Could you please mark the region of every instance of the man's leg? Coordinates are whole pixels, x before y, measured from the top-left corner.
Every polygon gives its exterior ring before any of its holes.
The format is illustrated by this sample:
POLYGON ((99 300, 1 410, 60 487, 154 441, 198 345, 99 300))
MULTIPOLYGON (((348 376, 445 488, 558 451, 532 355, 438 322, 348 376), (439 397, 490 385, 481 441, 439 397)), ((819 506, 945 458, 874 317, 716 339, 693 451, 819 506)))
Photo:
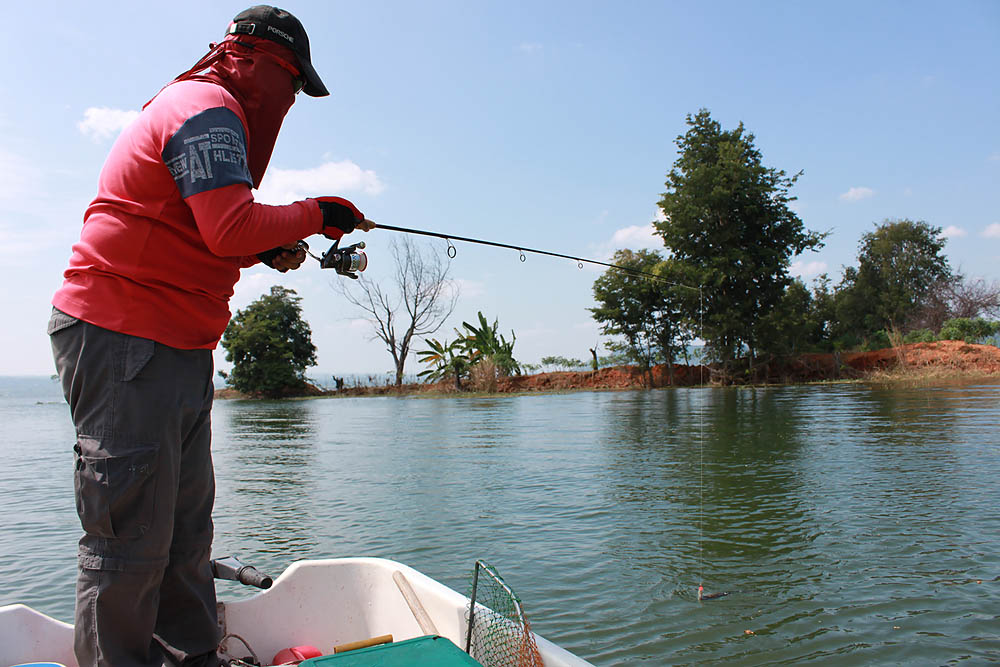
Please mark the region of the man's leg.
POLYGON ((164 573, 156 629, 157 636, 162 642, 172 664, 197 665, 216 665, 215 652, 218 643, 215 586, 210 564, 213 534, 212 511, 214 502, 215 486, 211 453, 211 411, 214 389, 210 380, 204 388, 202 412, 195 421, 181 447, 180 490, 175 508, 173 540, 170 548, 169 563, 164 573))
MULTIPOLYGON (((154 637, 171 552, 184 448, 191 435, 206 427, 205 387, 211 385, 211 354, 209 350, 183 351, 79 322, 56 311, 50 324, 54 356, 77 431, 75 479, 78 511, 85 534, 80 540, 76 624, 76 652, 81 667, 104 665, 125 666, 160 665, 164 656, 154 637)), ((193 650, 203 654, 212 650, 217 637, 213 582, 202 579, 193 584, 202 600, 211 599, 211 621, 194 611, 189 637, 193 650)))

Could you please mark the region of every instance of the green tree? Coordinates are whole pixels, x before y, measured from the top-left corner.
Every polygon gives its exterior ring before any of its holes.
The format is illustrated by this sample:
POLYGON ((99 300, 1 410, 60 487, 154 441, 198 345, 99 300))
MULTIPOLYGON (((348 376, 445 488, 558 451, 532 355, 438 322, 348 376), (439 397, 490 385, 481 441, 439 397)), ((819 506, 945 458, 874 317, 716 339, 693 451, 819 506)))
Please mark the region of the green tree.
POLYGON ((692 322, 684 313, 698 307, 698 290, 683 286, 684 277, 674 260, 666 260, 656 251, 622 249, 615 253, 612 263, 633 271, 659 276, 661 280, 610 267, 594 282, 593 293, 598 306, 590 309, 595 320, 602 324, 602 334, 623 337, 623 344, 610 343, 610 349, 619 349, 648 372, 654 363, 661 360, 668 364, 669 378, 672 382, 673 363, 693 337, 692 322))
POLYGON ((230 374, 220 373, 231 387, 247 394, 269 397, 279 397, 300 393, 305 385, 304 369, 316 364, 316 349, 311 340, 311 328, 301 317, 300 299, 293 290, 273 285, 269 295, 263 295, 244 309, 237 311, 225 330, 221 342, 226 352, 226 359, 234 364, 230 374))
POLYGON ((556 355, 554 356, 546 356, 541 359, 541 367, 553 367, 559 370, 567 370, 575 368, 584 368, 587 366, 582 360, 567 358, 556 355))
POLYGON ((772 354, 792 355, 821 348, 824 342, 824 322, 811 293, 801 280, 795 279, 788 285, 782 298, 772 310, 762 318, 760 329, 764 342, 761 347, 772 354))
POLYGON ((816 327, 817 347, 826 350, 838 350, 843 348, 843 342, 836 339, 838 291, 828 275, 823 273, 814 280, 810 302, 810 315, 816 327))
POLYGON ((942 253, 946 241, 941 236, 941 228, 932 226, 925 222, 902 219, 884 221, 873 231, 864 234, 860 242, 857 268, 849 267, 839 288, 841 293, 837 312, 840 327, 856 331, 862 337, 868 337, 881 330, 906 331, 919 327, 912 324, 936 286, 951 280, 952 272, 947 260, 942 253))
MULTIPOLYGON (((809 232, 788 205, 795 199, 788 193, 802 172, 789 177, 786 172, 764 166, 752 134, 746 133, 741 122, 735 130, 724 131, 704 108, 686 120, 690 129, 676 140, 680 154, 666 180, 667 191, 658 202, 665 219, 654 223, 674 261, 704 289, 704 335, 708 351, 720 361, 731 362, 747 354, 752 361, 764 343, 761 321, 779 304, 791 279, 788 270, 793 256, 822 247, 825 234, 809 232)), ((696 307, 688 306, 688 318, 695 319, 696 307)))

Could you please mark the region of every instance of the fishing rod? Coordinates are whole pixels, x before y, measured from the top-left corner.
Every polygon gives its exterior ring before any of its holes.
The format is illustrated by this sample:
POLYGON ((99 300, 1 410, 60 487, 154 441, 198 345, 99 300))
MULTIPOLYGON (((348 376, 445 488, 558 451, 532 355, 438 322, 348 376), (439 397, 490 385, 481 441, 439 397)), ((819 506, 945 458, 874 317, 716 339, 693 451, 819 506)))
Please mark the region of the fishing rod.
MULTIPOLYGON (((699 291, 700 289, 671 281, 659 275, 633 268, 597 260, 544 250, 457 235, 390 225, 376 224, 375 229, 439 238, 448 242, 447 255, 451 258, 456 258, 457 250, 451 241, 458 241, 507 249, 518 250, 522 262, 526 261, 525 253, 529 253, 574 260, 582 270, 584 263, 592 264, 612 268, 633 275, 661 281, 671 285, 699 291)), ((364 271, 367 265, 367 257, 362 251, 365 247, 364 241, 346 248, 339 248, 337 241, 321 258, 308 251, 308 246, 304 241, 299 243, 308 254, 319 261, 322 268, 334 268, 339 274, 356 279, 358 271, 364 271)))
POLYGON ((474 238, 389 225, 377 224, 375 228, 384 230, 445 239, 448 243, 448 257, 455 258, 457 251, 451 241, 458 241, 515 250, 519 251, 521 262, 527 261, 524 253, 530 253, 568 259, 578 262, 579 268, 585 263, 603 266, 620 270, 632 274, 669 282, 659 275, 597 260, 579 257, 566 254, 474 238))
MULTIPOLYGON (((704 296, 702 288, 676 283, 656 274, 602 261, 539 249, 462 236, 390 225, 377 224, 373 229, 377 229, 444 239, 448 244, 447 255, 452 259, 456 257, 457 250, 451 241, 458 241, 519 251, 521 262, 526 261, 525 252, 576 261, 581 269, 587 263, 619 270, 632 275, 661 281, 673 286, 697 291, 699 296, 700 328, 704 337, 704 296)), ((365 270, 368 260, 363 250, 366 244, 362 241, 349 247, 339 248, 337 240, 321 258, 310 252, 304 240, 298 244, 311 256, 319 261, 322 268, 334 268, 338 274, 357 279, 357 273, 365 270)), ((705 593, 703 584, 704 550, 704 420, 703 409, 700 413, 699 442, 700 460, 700 507, 698 524, 699 536, 699 555, 700 573, 696 599, 700 602, 722 598, 731 595, 729 591, 705 593)), ((705 366, 699 365, 701 374, 705 366)), ((703 377, 700 384, 705 385, 703 377)))

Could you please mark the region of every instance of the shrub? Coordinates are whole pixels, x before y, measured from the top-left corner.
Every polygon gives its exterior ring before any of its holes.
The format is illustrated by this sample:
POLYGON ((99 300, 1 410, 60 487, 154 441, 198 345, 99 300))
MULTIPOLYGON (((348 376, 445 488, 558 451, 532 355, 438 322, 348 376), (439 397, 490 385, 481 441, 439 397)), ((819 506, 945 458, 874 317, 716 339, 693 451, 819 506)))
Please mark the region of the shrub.
POLYGON ((974 343, 989 338, 1000 331, 1000 322, 991 322, 982 318, 971 319, 967 318, 953 318, 944 323, 938 337, 943 340, 959 340, 969 343, 974 343))
POLYGON ((892 346, 888 333, 884 329, 876 332, 862 342, 861 347, 861 351, 870 351, 888 348, 892 346))
POLYGON ((492 359, 487 357, 482 359, 470 369, 470 385, 474 391, 490 393, 496 393, 498 386, 498 376, 501 372, 492 359))
POLYGON ((904 343, 927 343, 936 341, 937 337, 931 329, 917 329, 906 334, 904 338, 904 343))

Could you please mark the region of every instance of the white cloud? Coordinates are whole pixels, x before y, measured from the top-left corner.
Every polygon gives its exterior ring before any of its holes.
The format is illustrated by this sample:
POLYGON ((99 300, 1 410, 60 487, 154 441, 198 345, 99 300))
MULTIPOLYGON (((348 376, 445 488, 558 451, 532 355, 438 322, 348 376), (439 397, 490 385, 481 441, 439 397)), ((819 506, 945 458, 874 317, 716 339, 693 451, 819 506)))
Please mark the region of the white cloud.
POLYGON ((953 225, 947 227, 942 231, 941 236, 946 239, 951 238, 958 238, 967 236, 967 231, 960 227, 953 225))
MULTIPOLYGON (((616 230, 608 241, 595 243, 590 246, 589 256, 600 261, 609 262, 617 250, 625 249, 634 250, 657 250, 667 254, 661 237, 654 235, 655 228, 652 222, 641 225, 633 225, 616 230)), ((586 263, 585 270, 602 271, 601 267, 586 263)))
POLYGON ((845 193, 841 194, 839 198, 843 201, 854 202, 873 197, 875 193, 875 191, 867 187, 852 187, 845 193))
POLYGON ((542 50, 543 45, 539 43, 529 42, 524 42, 519 44, 516 48, 519 52, 526 53, 535 53, 542 50))
POLYGON ((486 287, 483 282, 459 278, 451 280, 458 289, 462 298, 475 298, 483 296, 487 293, 486 287))
POLYGON ((84 119, 78 122, 77 126, 81 133, 96 142, 114 137, 127 126, 139 115, 139 111, 114 109, 103 107, 90 107, 84 111, 84 119))
POLYGON ((323 196, 333 196, 347 192, 362 192, 366 194, 375 195, 383 191, 385 187, 373 170, 365 170, 349 160, 335 162, 327 162, 315 168, 299 170, 289 169, 269 169, 255 198, 258 202, 272 204, 285 204, 308 197, 323 196))
POLYGON ((1000 223, 993 223, 986 227, 986 229, 982 232, 982 236, 988 238, 1000 238, 1000 223))
POLYGON ((789 268, 790 273, 801 278, 807 278, 819 275, 827 271, 828 265, 822 261, 814 261, 810 262, 796 261, 791 264, 789 268))
POLYGON ((1000 161, 1000 152, 994 152, 989 156, 988 160, 991 161, 1000 161))
POLYGON ((614 233, 611 240, 611 244, 614 248, 645 249, 663 249, 663 239, 655 234, 655 229, 652 224, 629 226, 618 230, 614 233))

